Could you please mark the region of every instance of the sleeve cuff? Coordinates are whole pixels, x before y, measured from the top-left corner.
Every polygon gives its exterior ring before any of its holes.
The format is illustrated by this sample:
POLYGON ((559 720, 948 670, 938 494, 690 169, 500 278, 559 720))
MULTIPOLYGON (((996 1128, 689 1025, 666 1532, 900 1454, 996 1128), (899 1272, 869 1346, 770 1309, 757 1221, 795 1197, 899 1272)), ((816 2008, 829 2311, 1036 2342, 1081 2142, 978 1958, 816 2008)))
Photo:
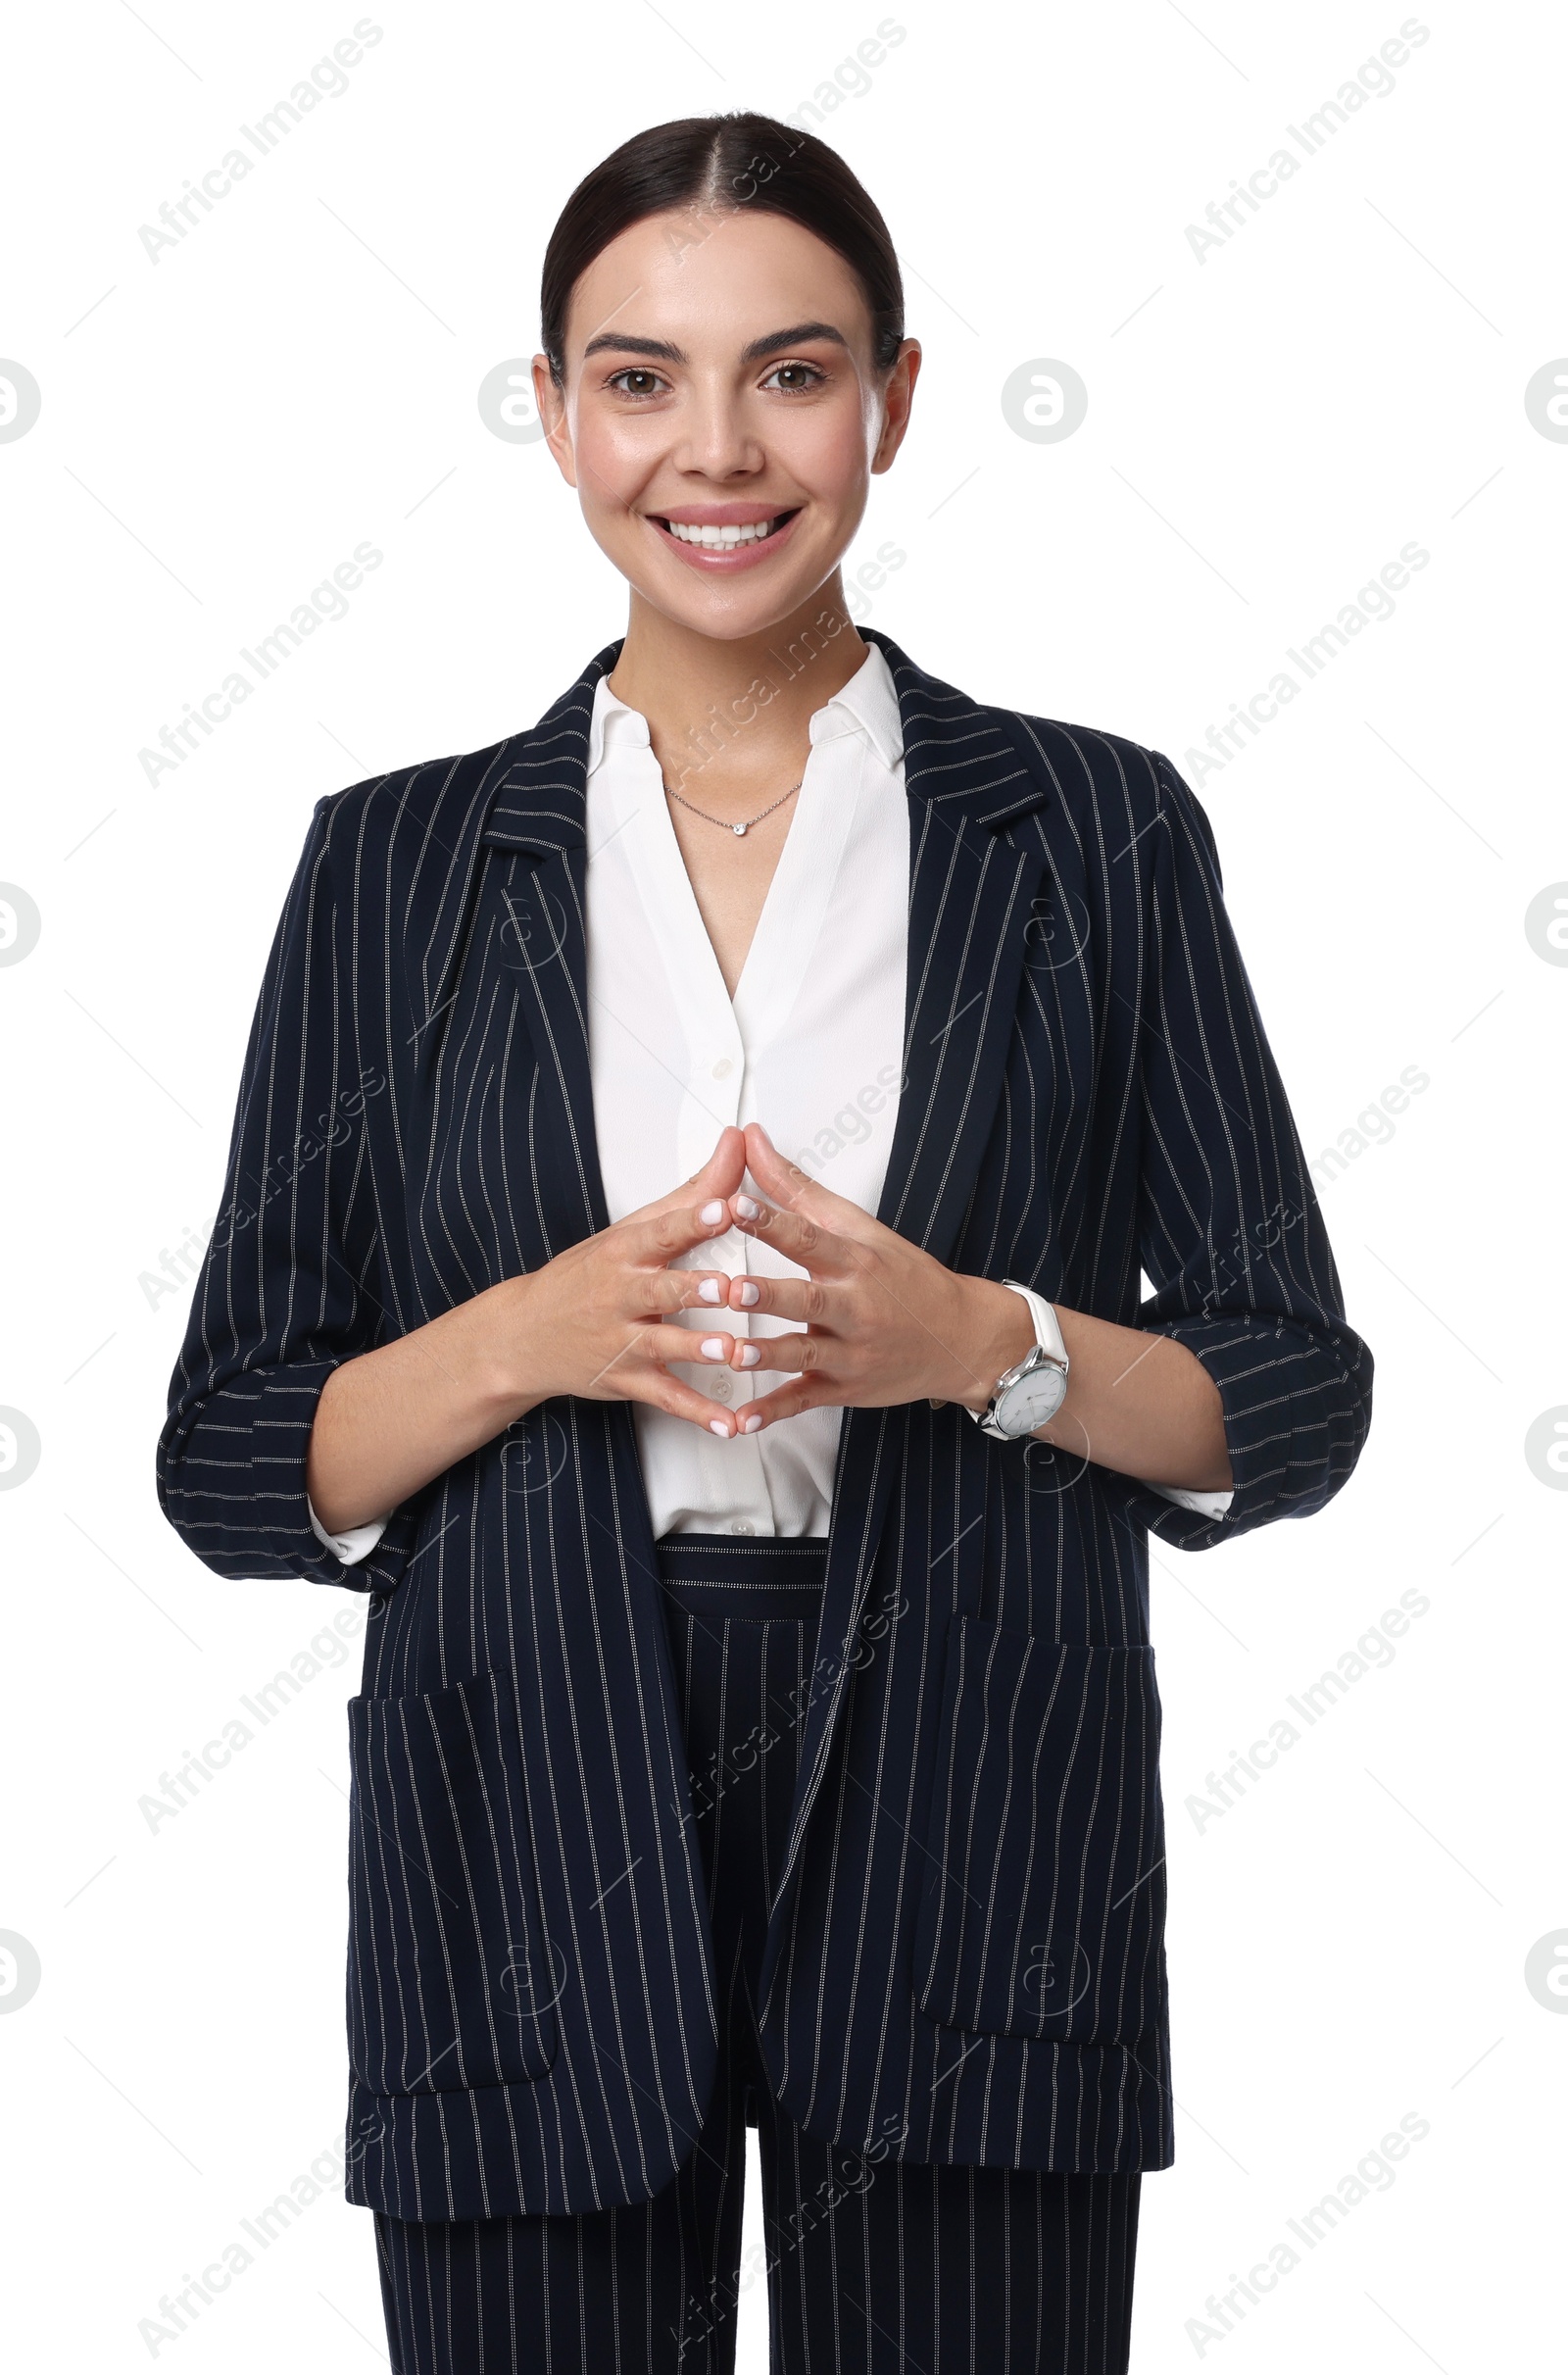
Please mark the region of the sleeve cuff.
POLYGON ((306 1505, 311 1526, 318 1540, 345 1565, 352 1566, 364 1560, 374 1549, 383 1535, 390 1515, 333 1535, 323 1528, 307 1495, 306 1505))
POLYGON ((1208 1518, 1219 1518, 1226 1514, 1234 1498, 1234 1487, 1221 1491, 1201 1491, 1167 1486, 1139 1479, 1145 1487, 1192 1513, 1208 1518))

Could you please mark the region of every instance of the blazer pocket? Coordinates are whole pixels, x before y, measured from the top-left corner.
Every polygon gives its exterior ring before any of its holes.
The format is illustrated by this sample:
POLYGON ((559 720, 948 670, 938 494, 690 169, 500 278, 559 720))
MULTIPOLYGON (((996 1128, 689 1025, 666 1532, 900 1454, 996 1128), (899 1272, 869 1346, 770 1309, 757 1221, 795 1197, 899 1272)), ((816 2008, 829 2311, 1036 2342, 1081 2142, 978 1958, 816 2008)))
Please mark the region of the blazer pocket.
POLYGON ((534 2081, 549 2070, 556 2051, 555 2002, 565 1974, 562 1952, 549 1946, 540 1913, 511 1677, 494 1671, 434 1694, 403 1698, 360 1697, 349 1702, 352 1782, 348 2015, 351 2061, 361 2082, 378 2095, 435 2093, 534 2081))
POLYGON ((950 1624, 938 1757, 926 1837, 928 1860, 913 1955, 917 2002, 929 2018, 958 2029, 1077 2043, 1132 2041, 1155 2025, 1163 2005, 1164 1842, 1158 1776, 1159 1708, 1151 1648, 1067 1646, 958 1616, 950 1624))

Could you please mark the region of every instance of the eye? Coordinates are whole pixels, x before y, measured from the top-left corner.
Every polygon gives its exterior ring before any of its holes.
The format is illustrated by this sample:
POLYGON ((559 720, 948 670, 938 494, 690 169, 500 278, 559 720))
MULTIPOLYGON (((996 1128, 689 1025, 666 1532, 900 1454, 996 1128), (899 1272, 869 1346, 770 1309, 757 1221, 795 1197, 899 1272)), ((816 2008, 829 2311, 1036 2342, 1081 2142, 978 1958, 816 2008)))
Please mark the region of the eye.
POLYGON ((609 376, 606 385, 635 400, 644 399, 659 392, 666 384, 657 372, 645 367, 628 367, 609 376))
POLYGON ((788 395, 808 393, 826 382, 827 373, 812 363, 795 361, 776 365, 763 381, 764 386, 789 374, 793 376, 788 384, 781 385, 777 391, 788 395))

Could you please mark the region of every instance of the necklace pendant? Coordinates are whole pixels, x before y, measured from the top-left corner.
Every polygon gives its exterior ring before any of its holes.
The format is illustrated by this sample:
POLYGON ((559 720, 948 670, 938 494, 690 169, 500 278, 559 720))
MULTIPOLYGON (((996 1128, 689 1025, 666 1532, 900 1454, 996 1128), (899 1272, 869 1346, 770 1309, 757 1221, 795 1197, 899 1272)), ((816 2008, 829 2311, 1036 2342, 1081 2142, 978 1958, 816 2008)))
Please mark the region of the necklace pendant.
POLYGON ((744 822, 733 824, 732 829, 737 836, 744 836, 748 830, 748 824, 744 822))

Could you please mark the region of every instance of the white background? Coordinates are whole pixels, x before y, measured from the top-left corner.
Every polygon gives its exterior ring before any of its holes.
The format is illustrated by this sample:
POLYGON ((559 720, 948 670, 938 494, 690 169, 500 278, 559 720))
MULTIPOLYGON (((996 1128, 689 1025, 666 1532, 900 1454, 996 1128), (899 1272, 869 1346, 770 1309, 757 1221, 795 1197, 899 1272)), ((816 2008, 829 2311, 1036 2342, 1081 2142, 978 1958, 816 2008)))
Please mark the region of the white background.
MULTIPOLYGON (((1377 1356, 1376 1423, 1357 1474, 1326 1513, 1197 1559, 1155 1544, 1154 1627, 1166 1711, 1178 2165, 1145 2184, 1133 2367, 1484 2371, 1547 2363, 1560 2332, 1560 2064, 1568 2031, 1526 1988, 1527 1952, 1568 1922, 1560 1835, 1563 1499, 1526 1463, 1526 1429, 1568 1401, 1560 1212, 1564 968, 1531 948, 1526 907, 1568 869, 1559 705, 1567 450, 1526 418, 1526 382, 1568 346, 1561 227, 1563 21, 1544 6, 1435 7, 1390 96, 1372 100, 1201 263, 1184 234, 1397 32, 1400 6, 1143 2, 1102 10, 898 7, 906 36, 824 124, 887 214, 926 359, 909 441, 875 492, 855 562, 891 538, 907 559, 865 614, 929 669, 980 697, 1114 730, 1169 752, 1215 821, 1231 906, 1309 1155, 1331 1145, 1406 1066, 1431 1083, 1322 1193, 1352 1316, 1377 1356), (1199 1828, 1184 1802, 1411 1589, 1429 1609, 1245 1798, 1199 1828), (1238 757, 1205 774, 1184 758, 1413 539, 1430 564, 1238 757), (1408 2112, 1431 2133, 1221 2341, 1188 2327, 1408 2112), (1062 443, 1029 443, 1003 418, 1003 381, 1038 358, 1068 361, 1089 387, 1088 419, 1062 443)), ((623 598, 544 449, 490 434, 475 402, 485 372, 537 345, 536 280, 547 229, 579 173, 645 124, 733 106, 792 113, 874 31, 878 1, 739 12, 707 0, 525 13, 468 1, 374 7, 384 36, 317 111, 155 264, 137 236, 350 30, 355 11, 278 0, 265 12, 103 3, 14 23, 1 145, 9 257, 0 345, 43 389, 37 425, 0 450, 6 812, 0 872, 37 904, 38 946, 0 973, 10 1249, 0 1398, 40 1431, 37 1472, 4 1494, 6 1843, 0 1920, 42 1957, 38 1992, 3 2021, 8 2354, 27 2368, 144 2366, 143 2321, 341 2135, 346 1731, 359 1641, 179 1814, 151 1831, 137 1801, 353 1600, 305 1586, 220 1584, 159 1516, 151 1460, 188 1298, 144 1283, 216 1206, 242 1045, 270 935, 316 799, 351 781, 528 724, 623 624, 623 598), (155 784, 137 758, 364 539, 385 556, 349 606, 155 784)), ((158 2358, 187 2371, 373 2366, 383 2350, 370 2219, 330 2189, 158 2358)), ((760 2284, 746 2297, 742 2366, 764 2365, 760 2284)))

